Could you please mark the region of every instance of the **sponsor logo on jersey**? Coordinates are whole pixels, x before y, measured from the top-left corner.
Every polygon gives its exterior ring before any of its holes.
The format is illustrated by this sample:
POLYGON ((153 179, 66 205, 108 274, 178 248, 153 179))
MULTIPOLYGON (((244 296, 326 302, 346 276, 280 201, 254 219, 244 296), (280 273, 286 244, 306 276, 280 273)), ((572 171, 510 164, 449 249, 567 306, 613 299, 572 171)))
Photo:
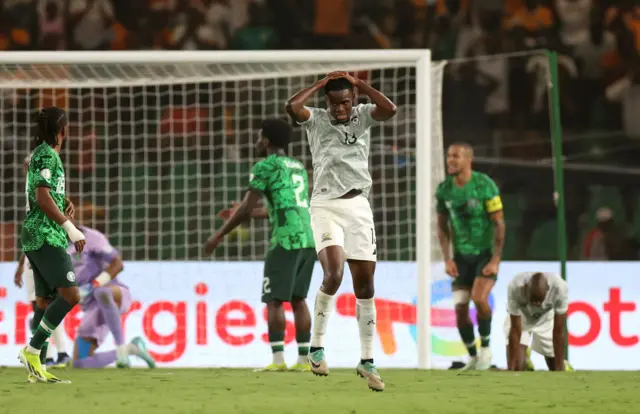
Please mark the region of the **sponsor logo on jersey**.
POLYGON ((359 125, 360 123, 360 121, 358 117, 356 116, 351 119, 351 123, 355 126, 359 125))
POLYGON ((467 202, 467 206, 472 209, 476 209, 480 204, 480 203, 477 199, 473 198, 472 198, 467 202))

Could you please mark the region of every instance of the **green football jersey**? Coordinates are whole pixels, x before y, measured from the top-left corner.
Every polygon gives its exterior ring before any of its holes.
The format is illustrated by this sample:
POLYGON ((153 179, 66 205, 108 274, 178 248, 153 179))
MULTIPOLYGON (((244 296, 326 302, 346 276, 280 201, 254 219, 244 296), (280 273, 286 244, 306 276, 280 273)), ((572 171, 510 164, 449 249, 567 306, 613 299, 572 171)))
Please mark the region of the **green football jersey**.
POLYGON ((462 188, 456 185, 452 176, 447 177, 438 187, 436 193, 437 204, 436 209, 438 213, 447 215, 451 226, 454 251, 455 254, 474 255, 493 250, 493 226, 489 214, 502 210, 502 203, 497 186, 493 180, 485 174, 473 171, 471 179, 462 188))
POLYGON ((260 192, 266 197, 269 213, 269 220, 273 230, 270 249, 278 246, 290 250, 314 247, 314 241, 310 223, 308 175, 302 163, 290 157, 273 154, 253 166, 250 177, 250 188, 260 192))
POLYGON ((46 143, 42 143, 32 152, 27 174, 26 187, 26 215, 21 234, 21 238, 23 251, 32 251, 40 249, 46 243, 54 247, 62 247, 66 249, 68 245, 67 236, 63 228, 47 217, 36 201, 36 187, 48 187, 53 200, 60 210, 64 213, 65 205, 65 179, 64 170, 61 159, 51 146, 46 143))

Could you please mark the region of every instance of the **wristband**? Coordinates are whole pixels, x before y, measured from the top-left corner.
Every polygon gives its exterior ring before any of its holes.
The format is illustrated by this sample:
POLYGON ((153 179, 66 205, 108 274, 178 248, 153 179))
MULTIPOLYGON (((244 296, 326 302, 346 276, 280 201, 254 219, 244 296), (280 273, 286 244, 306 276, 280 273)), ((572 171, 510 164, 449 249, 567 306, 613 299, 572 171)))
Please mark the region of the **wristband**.
POLYGON ((71 231, 76 230, 77 230, 73 223, 69 220, 67 220, 61 225, 62 227, 66 232, 68 235, 71 231))
POLYGON ((112 277, 108 272, 104 271, 95 279, 94 279, 92 283, 93 287, 100 287, 108 283, 112 280, 112 277))

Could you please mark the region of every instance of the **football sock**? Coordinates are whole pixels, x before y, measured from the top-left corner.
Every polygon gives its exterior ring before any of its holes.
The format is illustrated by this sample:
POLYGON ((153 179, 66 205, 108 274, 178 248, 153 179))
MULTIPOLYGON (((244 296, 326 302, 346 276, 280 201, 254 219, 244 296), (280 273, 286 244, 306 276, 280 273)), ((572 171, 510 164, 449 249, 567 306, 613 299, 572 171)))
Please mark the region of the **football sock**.
POLYGON ((116 350, 109 351, 96 353, 92 356, 73 361, 73 368, 102 368, 116 361, 116 350))
MULTIPOLYGON (((33 316, 30 323, 30 327, 32 335, 32 339, 36 334, 38 326, 41 322, 45 312, 45 310, 35 306, 33 316)), ((26 350, 31 353, 40 354, 40 350, 28 345, 26 350)), ((46 359, 46 351, 45 353, 45 361, 46 359)))
POLYGON ((371 299, 356 299, 356 314, 359 330, 361 349, 361 360, 372 360, 373 356, 373 346, 376 327, 376 309, 374 299, 370 298, 371 299))
POLYGON ((113 292, 110 287, 106 286, 94 290, 94 295, 99 306, 105 321, 109 329, 113 336, 116 346, 123 346, 124 341, 120 311, 113 296, 113 292))
POLYGON ((64 332, 64 327, 61 323, 54 331, 52 335, 53 342, 54 342, 57 353, 65 355, 67 354, 66 349, 65 337, 64 332))
POLYGON ((296 340, 298 348, 298 357, 297 364, 306 364, 309 351, 311 332, 302 332, 300 333, 296 332, 296 340))
POLYGON ((460 336, 468 351, 470 356, 473 357, 477 355, 477 350, 475 342, 475 337, 473 325, 468 325, 464 326, 459 326, 458 328, 460 336))
POLYGON ((490 343, 491 325, 492 320, 490 315, 488 319, 482 319, 478 316, 478 331, 481 338, 481 347, 489 347, 490 343))
POLYGON ((46 360, 47 359, 53 359, 56 355, 56 351, 52 345, 50 339, 47 343, 46 341, 41 351, 41 357, 43 354, 46 355, 45 362, 46 360), (46 347, 46 352, 45 350, 46 347))
MULTIPOLYGON (((58 296, 54 301, 49 304, 37 326, 36 331, 30 341, 27 350, 33 353, 39 353, 45 343, 50 336, 66 315, 73 307, 62 296, 58 296)), ((36 317, 34 313, 34 319, 36 317)))
POLYGON ((273 332, 269 331, 268 335, 273 357, 273 364, 281 365, 285 363, 284 358, 284 344, 285 332, 273 332))
POLYGON ((311 348, 322 348, 324 345, 324 337, 326 333, 327 326, 330 315, 332 313, 335 297, 322 292, 322 290, 318 290, 315 302, 314 313, 312 328, 311 348))

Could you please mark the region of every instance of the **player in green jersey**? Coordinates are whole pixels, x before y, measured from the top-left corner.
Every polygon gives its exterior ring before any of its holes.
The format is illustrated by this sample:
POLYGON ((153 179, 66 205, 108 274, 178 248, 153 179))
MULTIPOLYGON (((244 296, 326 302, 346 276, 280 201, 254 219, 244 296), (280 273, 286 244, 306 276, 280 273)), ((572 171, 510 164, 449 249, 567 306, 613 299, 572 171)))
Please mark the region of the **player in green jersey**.
POLYGON ((473 151, 470 145, 462 143, 450 145, 447 154, 447 168, 448 176, 438 187, 436 192, 437 206, 438 237, 446 265, 446 273, 454 279, 452 286, 458 329, 462 340, 466 346, 470 355, 470 361, 463 369, 487 370, 491 364, 490 340, 492 312, 488 299, 496 280, 505 239, 505 226, 500 195, 497 187, 493 180, 485 174, 472 170, 473 151), (473 324, 469 315, 469 300, 474 302, 477 311, 478 329, 481 339, 481 347, 479 355, 476 348, 473 324), (453 257, 451 250, 453 244, 453 257))
POLYGON ((286 323, 283 302, 290 302, 293 309, 299 359, 290 369, 296 371, 309 371, 308 358, 311 323, 310 315, 306 302, 307 295, 315 262, 317 257, 310 223, 308 175, 302 163, 286 155, 285 151, 291 140, 292 128, 287 122, 275 118, 263 121, 258 143, 258 155, 267 157, 252 167, 249 183, 249 188, 244 198, 223 226, 205 244, 205 254, 210 255, 228 233, 250 218, 268 217, 273 231, 269 250, 265 258, 264 275, 262 286, 262 301, 267 304, 268 334, 274 361, 262 370, 269 371, 283 371, 287 369, 284 359, 284 344, 286 323), (266 198, 267 210, 258 208, 260 200, 266 198))
POLYGON ((50 107, 42 110, 38 115, 37 126, 36 147, 32 153, 28 169, 26 186, 27 210, 21 234, 22 248, 33 269, 37 308, 34 312, 34 325, 38 325, 28 345, 20 351, 18 357, 29 373, 29 380, 53 383, 62 381, 45 370, 42 365, 42 360, 46 355, 46 351, 42 352, 51 334, 61 322, 69 311, 79 302, 80 296, 71 260, 66 250, 68 245, 67 237, 74 243, 77 251, 82 252, 84 245, 84 236, 65 215, 65 209, 70 213, 68 201, 65 197, 65 174, 59 152, 65 137, 68 123, 65 111, 56 107, 50 107))

